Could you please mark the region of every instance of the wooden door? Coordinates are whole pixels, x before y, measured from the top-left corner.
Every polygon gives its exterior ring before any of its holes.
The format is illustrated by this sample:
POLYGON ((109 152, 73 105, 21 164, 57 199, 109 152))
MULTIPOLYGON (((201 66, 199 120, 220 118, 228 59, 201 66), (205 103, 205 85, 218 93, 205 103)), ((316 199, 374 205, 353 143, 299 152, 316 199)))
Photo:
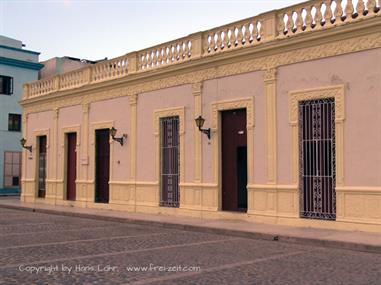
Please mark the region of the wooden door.
POLYGON ((47 137, 45 136, 39 136, 38 139, 38 197, 41 198, 45 198, 46 190, 46 159, 47 141, 47 137))
POLYGON ((231 211, 247 211, 247 143, 246 120, 246 109, 238 109, 226 111, 221 112, 222 138, 222 210, 231 211))
POLYGON ((96 154, 95 187, 95 202, 104 203, 109 203, 109 180, 110 150, 109 137, 110 139, 109 129, 101 129, 96 131, 96 154))
POLYGON ((76 133, 68 133, 67 136, 67 174, 66 178, 67 196, 67 200, 70 200, 75 201, 76 199, 76 182, 75 184, 77 170, 76 167, 77 163, 76 152, 76 133))

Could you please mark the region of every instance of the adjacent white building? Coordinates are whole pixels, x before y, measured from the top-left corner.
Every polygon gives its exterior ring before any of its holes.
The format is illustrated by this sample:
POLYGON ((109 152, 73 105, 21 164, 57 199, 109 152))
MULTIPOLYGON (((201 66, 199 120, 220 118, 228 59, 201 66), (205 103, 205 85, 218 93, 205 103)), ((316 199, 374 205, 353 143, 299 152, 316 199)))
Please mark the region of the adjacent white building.
POLYGON ((22 99, 23 84, 29 82, 34 81, 38 79, 38 71, 44 66, 38 62, 40 53, 24 49, 21 41, 0 35, 0 194, 9 193, 17 193, 19 190, 21 174, 21 148, 20 144, 21 134, 22 110, 18 102, 22 99))

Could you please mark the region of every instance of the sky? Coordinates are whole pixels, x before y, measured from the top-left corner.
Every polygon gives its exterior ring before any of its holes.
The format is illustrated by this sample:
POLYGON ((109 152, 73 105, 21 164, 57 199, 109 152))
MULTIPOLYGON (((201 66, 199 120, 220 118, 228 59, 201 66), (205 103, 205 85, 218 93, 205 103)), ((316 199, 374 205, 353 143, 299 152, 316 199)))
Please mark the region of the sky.
POLYGON ((140 0, 101 0, 64 0, 60 1, 12 0, 0 0, 0 34, 9 37, 20 40, 26 45, 25 49, 41 52, 39 60, 44 60, 58 56, 68 56, 92 60, 115 57, 188 35, 196 32, 211 29, 238 20, 254 16, 264 12, 289 6, 304 1, 302 0, 218 0, 185 0, 140 0))

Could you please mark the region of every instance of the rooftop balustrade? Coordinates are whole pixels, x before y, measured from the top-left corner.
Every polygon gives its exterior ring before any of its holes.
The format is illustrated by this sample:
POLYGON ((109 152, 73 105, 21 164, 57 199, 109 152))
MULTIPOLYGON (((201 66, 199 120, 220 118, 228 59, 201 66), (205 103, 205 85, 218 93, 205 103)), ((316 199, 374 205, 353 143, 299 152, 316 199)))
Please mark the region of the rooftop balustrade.
POLYGON ((186 62, 190 60, 206 57, 221 53, 244 48, 254 47, 274 40, 288 38, 302 34, 320 30, 329 29, 349 23, 359 21, 381 15, 380 8, 380 0, 313 0, 266 13, 205 31, 197 33, 175 40, 109 60, 104 61, 73 71, 42 80, 37 81, 24 85, 23 99, 34 98, 55 92, 77 88, 82 86, 119 78, 138 73, 186 62))

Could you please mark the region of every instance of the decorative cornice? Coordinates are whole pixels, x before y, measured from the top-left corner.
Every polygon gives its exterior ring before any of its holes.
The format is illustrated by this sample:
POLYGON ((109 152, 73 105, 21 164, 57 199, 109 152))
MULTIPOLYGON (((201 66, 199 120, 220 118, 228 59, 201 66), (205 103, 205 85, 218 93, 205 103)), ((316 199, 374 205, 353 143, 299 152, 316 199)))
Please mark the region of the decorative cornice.
POLYGON ((247 59, 240 62, 235 62, 224 54, 221 56, 227 60, 222 61, 223 65, 208 67, 203 69, 199 66, 191 67, 187 69, 177 69, 182 65, 178 65, 166 77, 148 80, 151 78, 159 77, 159 75, 141 79, 142 83, 137 83, 133 81, 121 82, 110 85, 110 82, 101 84, 96 88, 81 90, 75 92, 71 90, 47 95, 33 99, 25 100, 21 103, 25 108, 27 113, 34 112, 38 112, 51 109, 53 104, 59 107, 77 105, 83 102, 93 102, 130 95, 143 93, 185 84, 191 84, 221 77, 262 70, 272 69, 279 66, 345 54, 377 48, 381 48, 381 31, 379 32, 336 41, 314 46, 304 47, 297 50, 293 49, 287 52, 255 58, 247 59))

